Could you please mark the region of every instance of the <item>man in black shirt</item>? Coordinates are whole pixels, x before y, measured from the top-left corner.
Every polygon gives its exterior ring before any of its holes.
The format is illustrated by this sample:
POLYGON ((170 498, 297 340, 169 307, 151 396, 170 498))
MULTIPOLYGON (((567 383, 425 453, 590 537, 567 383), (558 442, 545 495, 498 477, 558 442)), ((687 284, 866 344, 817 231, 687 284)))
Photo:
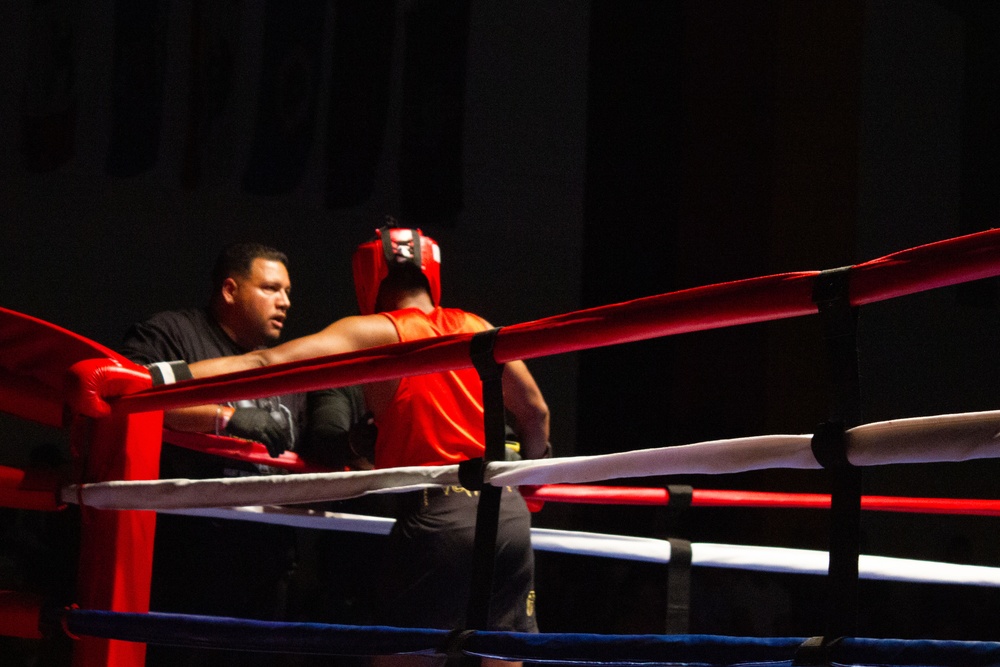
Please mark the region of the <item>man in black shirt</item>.
MULTIPOLYGON (((198 358, 236 355, 278 342, 290 305, 290 283, 286 256, 275 249, 256 244, 242 243, 227 247, 220 254, 212 273, 212 292, 208 307, 162 312, 129 328, 120 351, 131 360, 141 364, 182 359, 188 354, 198 358)), ((263 442, 273 457, 293 447, 305 408, 304 395, 290 395, 222 405, 195 406, 168 410, 163 417, 167 429, 181 431, 212 432, 263 442)), ((213 466, 208 460, 195 459, 179 461, 180 453, 171 448, 163 456, 167 469, 160 471, 163 477, 210 477, 259 472, 246 464, 233 469, 220 458, 213 466)))
MULTIPOLYGON (((278 620, 285 616, 288 584, 296 562, 295 530, 280 526, 162 514, 157 519, 151 600, 152 611, 278 620)), ((291 286, 285 254, 267 246, 244 243, 226 247, 220 254, 212 274, 212 293, 207 307, 162 312, 129 328, 120 350, 130 360, 143 365, 165 361, 203 359, 240 354, 277 343, 290 307, 291 286)), ((280 473, 278 469, 214 456, 169 444, 169 430, 212 433, 262 442, 272 457, 297 448, 312 434, 313 451, 330 453, 322 436, 338 433, 346 443, 349 426, 360 419, 364 401, 358 402, 359 389, 320 391, 311 399, 316 435, 306 430, 307 398, 302 394, 173 409, 164 412, 165 440, 161 456, 161 478, 206 478, 280 473)), ((253 665, 255 655, 150 646, 147 665, 231 664, 253 665)))

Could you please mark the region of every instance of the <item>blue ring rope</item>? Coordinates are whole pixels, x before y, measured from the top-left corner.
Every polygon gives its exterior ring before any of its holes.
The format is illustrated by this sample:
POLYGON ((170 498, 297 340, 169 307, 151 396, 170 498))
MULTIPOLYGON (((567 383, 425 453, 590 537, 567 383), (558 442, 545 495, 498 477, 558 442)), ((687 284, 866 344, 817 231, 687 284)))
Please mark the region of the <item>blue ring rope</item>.
MULTIPOLYGON (((66 630, 77 635, 168 645, 291 654, 362 656, 414 653, 428 655, 456 651, 471 655, 554 664, 613 665, 669 665, 695 667, 720 667, 752 664, 758 667, 791 667, 796 652, 806 638, 748 638, 711 635, 616 635, 472 631, 456 636, 454 631, 309 623, 285 623, 232 618, 159 613, 127 613, 93 610, 63 609, 66 630)), ((1000 665, 1000 642, 845 638, 829 648, 831 664, 848 666, 891 665, 902 667, 995 667, 1000 665)))

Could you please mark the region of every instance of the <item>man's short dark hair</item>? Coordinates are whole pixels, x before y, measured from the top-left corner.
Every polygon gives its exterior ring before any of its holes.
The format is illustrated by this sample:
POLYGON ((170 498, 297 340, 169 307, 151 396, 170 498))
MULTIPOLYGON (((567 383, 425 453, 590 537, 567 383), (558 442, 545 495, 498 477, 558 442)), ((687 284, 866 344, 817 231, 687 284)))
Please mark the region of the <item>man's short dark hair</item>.
POLYGON ((258 258, 280 262, 287 267, 288 263, 287 257, 283 252, 262 244, 250 242, 242 242, 229 245, 222 249, 217 258, 211 275, 213 290, 217 290, 228 277, 235 276, 245 277, 250 274, 254 260, 258 258))

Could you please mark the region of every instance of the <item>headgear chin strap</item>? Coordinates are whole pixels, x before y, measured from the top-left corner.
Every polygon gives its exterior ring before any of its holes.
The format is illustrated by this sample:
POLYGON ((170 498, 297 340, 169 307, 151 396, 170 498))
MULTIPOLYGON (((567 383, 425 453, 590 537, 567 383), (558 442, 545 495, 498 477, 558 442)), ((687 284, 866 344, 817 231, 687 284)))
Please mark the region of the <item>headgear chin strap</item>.
POLYGON ((385 226, 376 231, 376 239, 360 245, 354 253, 352 263, 354 281, 358 303, 362 315, 374 314, 380 285, 389 274, 390 266, 411 263, 419 267, 429 285, 431 299, 436 307, 440 302, 440 248, 434 240, 422 234, 419 229, 398 228, 385 226))

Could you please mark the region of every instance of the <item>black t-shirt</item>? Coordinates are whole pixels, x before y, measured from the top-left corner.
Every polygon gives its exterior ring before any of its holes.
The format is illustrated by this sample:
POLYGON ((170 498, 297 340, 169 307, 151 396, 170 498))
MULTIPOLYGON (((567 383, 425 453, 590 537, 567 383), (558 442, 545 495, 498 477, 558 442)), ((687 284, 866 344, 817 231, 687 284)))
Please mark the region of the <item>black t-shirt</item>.
MULTIPOLYGON (((205 309, 192 308, 158 313, 147 320, 133 325, 126 334, 119 351, 133 362, 144 365, 155 362, 181 360, 193 362, 211 358, 241 354, 247 352, 231 340, 205 309)), ((278 469, 209 455, 164 443, 161 459, 161 478, 207 478, 280 473, 278 469)), ((263 407, 282 412, 290 421, 298 442, 305 419, 306 394, 290 394, 273 398, 233 401, 228 404, 234 407, 263 407)))
POLYGON ((159 312, 147 320, 133 325, 125 335, 120 352, 131 360, 143 365, 155 362, 181 360, 192 362, 218 357, 242 354, 247 352, 230 339, 205 309, 192 308, 183 310, 159 312))

